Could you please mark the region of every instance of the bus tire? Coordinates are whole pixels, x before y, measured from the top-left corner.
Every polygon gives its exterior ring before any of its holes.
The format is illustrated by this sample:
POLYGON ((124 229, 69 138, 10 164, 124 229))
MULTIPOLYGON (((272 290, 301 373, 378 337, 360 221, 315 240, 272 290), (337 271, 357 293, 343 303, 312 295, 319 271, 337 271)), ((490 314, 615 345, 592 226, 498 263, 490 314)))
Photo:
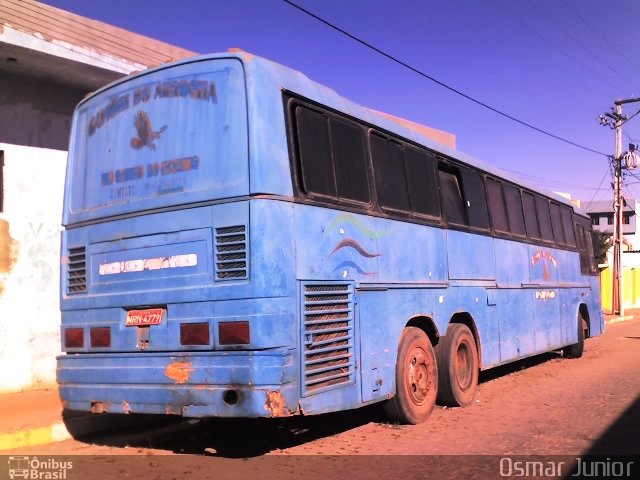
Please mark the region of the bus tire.
POLYGON ((584 351, 585 331, 585 322, 580 313, 578 313, 577 325, 578 331, 578 342, 575 344, 567 346, 562 349, 563 356, 567 358, 578 358, 582 357, 584 351))
POLYGON ((426 421, 434 409, 437 396, 438 380, 437 365, 434 351, 428 336, 420 329, 416 327, 406 327, 402 333, 398 350, 396 366, 396 393, 394 397, 387 401, 384 407, 386 414, 393 420, 401 423, 416 424, 426 421))
POLYGON ((469 406, 473 402, 478 382, 479 368, 478 353, 473 335, 468 327, 463 324, 453 323, 448 326, 446 335, 440 339, 439 343, 436 347, 436 356, 438 365, 439 377, 438 396, 437 400, 440 405, 458 407, 469 406))

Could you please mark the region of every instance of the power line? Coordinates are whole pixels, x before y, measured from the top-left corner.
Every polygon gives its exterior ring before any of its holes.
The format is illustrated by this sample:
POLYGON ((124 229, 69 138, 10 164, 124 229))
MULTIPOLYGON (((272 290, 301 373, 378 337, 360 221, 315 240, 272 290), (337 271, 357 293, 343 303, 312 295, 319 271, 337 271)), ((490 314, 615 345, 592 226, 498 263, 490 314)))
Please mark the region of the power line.
MULTIPOLYGON (((579 40, 566 29, 557 23, 553 18, 548 15, 542 10, 534 5, 530 0, 527 0, 527 3, 535 10, 547 19, 550 23, 563 32, 570 38, 579 46, 586 52, 601 63, 619 77, 622 78, 622 74, 614 68, 598 55, 595 54, 592 50, 588 48, 579 40)), ((640 88, 640 86, 627 78, 624 79, 628 82, 633 85, 637 88, 640 88)))
POLYGON ((289 0, 283 0, 284 2, 333 29, 394 62, 433 82, 450 91, 468 100, 493 112, 517 123, 550 137, 584 150, 604 156, 608 155, 559 136, 528 123, 472 97, 441 81, 431 76, 403 61, 365 41, 304 8, 289 0))
POLYGON ((625 124, 631 120, 633 118, 639 114, 640 114, 640 108, 639 110, 635 112, 635 113, 628 117, 623 121, 621 122, 620 126, 624 125, 625 124))
POLYGON ((538 37, 572 61, 586 70, 593 76, 598 78, 616 90, 623 90, 619 84, 615 84, 597 71, 592 69, 586 64, 570 54, 543 35, 539 31, 513 12, 511 9, 506 6, 504 2, 499 2, 500 7, 530 30, 535 33, 538 37))
POLYGON ((620 50, 601 33, 585 20, 579 13, 579 12, 569 5, 569 4, 566 0, 562 0, 562 3, 572 12, 573 12, 580 21, 603 40, 614 50, 622 57, 637 68, 640 68, 634 61, 620 50))
POLYGON ((584 185, 578 184, 542 177, 527 174, 513 170, 501 168, 504 170, 509 172, 531 180, 539 182, 539 183, 544 182, 549 185, 564 186, 571 187, 584 190, 599 190, 591 186, 584 185))
POLYGON ((609 163, 608 167, 603 176, 593 196, 584 209, 584 210, 588 210, 588 209, 595 199, 595 198, 601 189, 599 188, 603 185, 602 184, 607 176, 607 174, 611 175, 611 163, 609 163))

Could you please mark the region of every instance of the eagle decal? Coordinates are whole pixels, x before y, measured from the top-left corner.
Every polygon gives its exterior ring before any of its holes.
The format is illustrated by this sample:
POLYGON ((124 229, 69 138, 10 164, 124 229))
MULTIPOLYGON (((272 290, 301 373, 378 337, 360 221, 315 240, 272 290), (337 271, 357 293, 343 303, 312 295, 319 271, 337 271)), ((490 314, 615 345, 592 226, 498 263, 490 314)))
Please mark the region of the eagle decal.
POLYGON ((159 130, 154 131, 148 115, 145 111, 140 111, 135 114, 134 121, 134 125, 138 136, 131 139, 131 146, 135 149, 139 150, 146 146, 151 150, 155 151, 156 147, 154 141, 159 139, 162 133, 167 129, 166 125, 162 126, 159 130))

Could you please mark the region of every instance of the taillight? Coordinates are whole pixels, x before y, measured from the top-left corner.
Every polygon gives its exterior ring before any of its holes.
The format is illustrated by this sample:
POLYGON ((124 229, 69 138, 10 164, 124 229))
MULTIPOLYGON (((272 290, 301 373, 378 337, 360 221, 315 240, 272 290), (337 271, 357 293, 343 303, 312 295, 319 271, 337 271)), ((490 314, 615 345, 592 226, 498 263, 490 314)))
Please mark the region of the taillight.
POLYGON ((180 341, 181 345, 191 345, 193 346, 210 345, 210 336, 209 323, 180 323, 180 341))
POLYGON ((239 322, 227 322, 219 323, 219 343, 222 345, 250 344, 250 336, 249 321, 241 321, 239 322))
POLYGON ((64 332, 64 344, 65 348, 84 348, 84 328, 66 328, 64 332))
POLYGON ((94 327, 90 329, 90 343, 91 347, 111 347, 111 329, 108 327, 94 327))

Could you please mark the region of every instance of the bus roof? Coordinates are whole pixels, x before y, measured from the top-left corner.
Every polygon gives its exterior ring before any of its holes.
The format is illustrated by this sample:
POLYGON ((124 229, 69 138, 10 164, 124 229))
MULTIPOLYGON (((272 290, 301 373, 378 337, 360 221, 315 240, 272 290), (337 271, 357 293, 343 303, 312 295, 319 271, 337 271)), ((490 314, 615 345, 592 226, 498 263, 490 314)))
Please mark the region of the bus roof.
POLYGON ((560 203, 568 205, 577 213, 587 217, 586 211, 572 203, 566 198, 546 189, 542 189, 511 173, 430 138, 419 130, 399 121, 392 115, 362 106, 340 95, 334 90, 312 80, 304 74, 292 68, 238 49, 234 48, 226 52, 206 54, 185 58, 142 71, 120 79, 105 86, 94 92, 81 101, 78 108, 95 96, 133 78, 185 64, 224 58, 234 58, 240 60, 244 67, 248 85, 262 91, 276 88, 289 91, 313 101, 386 130, 463 163, 477 168, 490 174, 547 196, 560 203))

